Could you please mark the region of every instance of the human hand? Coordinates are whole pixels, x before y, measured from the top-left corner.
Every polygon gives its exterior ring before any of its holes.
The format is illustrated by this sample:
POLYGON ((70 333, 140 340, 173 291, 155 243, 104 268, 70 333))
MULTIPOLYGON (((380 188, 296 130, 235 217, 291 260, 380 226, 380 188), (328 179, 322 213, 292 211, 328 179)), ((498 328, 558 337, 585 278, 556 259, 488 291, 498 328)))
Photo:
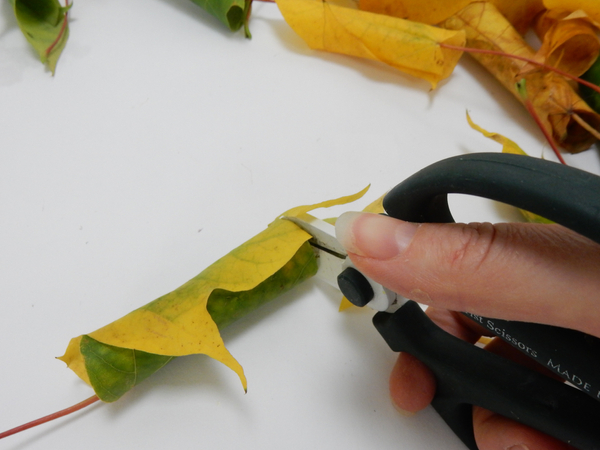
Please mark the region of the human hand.
MULTIPOLYGON (((454 311, 466 311, 479 315, 501 319, 540 323, 576 329, 600 338, 600 304, 598 300, 600 289, 600 245, 558 225, 520 224, 412 224, 376 214, 346 213, 336 222, 336 233, 356 267, 367 276, 401 295, 429 306, 427 314, 443 329, 469 342, 476 342, 486 331, 454 311)), ((506 418, 476 407, 473 416, 475 437, 480 450, 564 450, 570 446, 506 418)), ((401 353, 390 377, 390 392, 395 405, 405 412, 416 412, 429 404, 435 392, 435 380, 427 368, 412 356, 401 353)), ((531 365, 530 360, 501 341, 493 341, 490 350, 531 365)))

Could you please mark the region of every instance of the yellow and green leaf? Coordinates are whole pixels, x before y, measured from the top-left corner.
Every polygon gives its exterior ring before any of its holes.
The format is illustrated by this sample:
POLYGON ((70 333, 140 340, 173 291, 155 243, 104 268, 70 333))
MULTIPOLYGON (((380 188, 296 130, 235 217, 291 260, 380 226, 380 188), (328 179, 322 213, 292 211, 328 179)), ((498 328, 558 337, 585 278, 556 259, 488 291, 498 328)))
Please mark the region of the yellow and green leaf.
POLYGON ((54 75, 59 57, 65 46, 69 35, 68 16, 69 5, 62 7, 58 0, 12 0, 14 13, 21 31, 37 53, 42 63, 46 64, 54 75))
POLYGON ((461 31, 452 31, 388 16, 340 6, 319 0, 277 0, 277 4, 287 23, 313 49, 321 50, 380 61, 406 73, 429 81, 433 87, 451 74, 460 57, 462 52, 441 47, 440 42, 456 46, 465 46, 465 34, 461 31))
MULTIPOLYGON (((99 398, 106 402, 115 401, 130 389, 175 357, 193 354, 205 354, 221 362, 236 372, 246 390, 246 379, 242 368, 225 347, 218 330, 276 297, 315 274, 317 270, 316 257, 308 241, 312 237, 289 220, 277 218, 268 228, 217 261, 195 277, 177 289, 132 312, 112 323, 91 333, 72 339, 64 355, 60 358, 82 379, 92 386, 99 398)), ((357 194, 313 205, 294 208, 284 214, 287 216, 303 213, 312 209, 342 204, 355 200, 364 194, 365 189, 357 194)))

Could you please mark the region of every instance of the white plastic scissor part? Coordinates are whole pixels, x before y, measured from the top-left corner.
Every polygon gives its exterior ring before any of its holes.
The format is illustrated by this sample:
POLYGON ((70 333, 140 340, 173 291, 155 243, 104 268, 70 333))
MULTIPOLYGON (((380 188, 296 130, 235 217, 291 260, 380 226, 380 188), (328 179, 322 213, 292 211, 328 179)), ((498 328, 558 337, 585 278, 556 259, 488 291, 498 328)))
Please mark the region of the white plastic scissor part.
MULTIPOLYGON (((313 237, 312 242, 319 259, 319 268, 316 276, 323 280, 337 289, 340 289, 336 278, 347 267, 355 267, 347 256, 346 251, 336 238, 334 225, 328 223, 309 214, 304 213, 295 217, 283 217, 295 223, 307 232, 313 237)), ((393 312, 405 303, 407 300, 401 297, 377 283, 367 277, 365 277, 373 289, 374 295, 373 299, 366 305, 375 310, 382 311, 393 312)))

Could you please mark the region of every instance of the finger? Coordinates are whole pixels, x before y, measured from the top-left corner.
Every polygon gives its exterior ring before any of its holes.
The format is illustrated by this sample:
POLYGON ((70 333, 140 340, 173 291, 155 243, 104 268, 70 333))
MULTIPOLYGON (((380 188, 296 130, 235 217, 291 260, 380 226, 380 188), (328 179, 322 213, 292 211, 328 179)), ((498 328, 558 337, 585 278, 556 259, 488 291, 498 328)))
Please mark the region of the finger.
MULTIPOLYGON (((426 366, 413 356, 407 353, 400 353, 390 376, 389 383, 390 395, 395 406, 401 411, 413 413, 421 410, 430 404, 435 393, 436 385, 434 376, 426 366)), ((473 343, 478 340, 483 329, 474 322, 462 319, 464 316, 445 310, 429 307, 426 312, 430 319, 447 332, 466 341, 473 343)))
POLYGON ((392 401, 396 408, 402 412, 414 413, 423 409, 429 405, 434 397, 436 386, 435 379, 432 373, 426 366, 413 356, 407 353, 402 352, 399 355, 395 365, 391 373, 389 381, 389 388, 392 401))
MULTIPOLYGON (((474 408, 473 427, 479 450, 521 450, 523 444, 527 450, 565 450, 571 447, 538 431, 481 408, 474 408)), ((434 396, 436 387, 435 379, 427 367, 411 355, 406 353, 400 353, 389 379, 391 399, 398 409, 404 413, 414 413, 423 409, 430 403, 434 396)), ((473 344, 487 331, 462 315, 446 310, 429 307, 426 313, 436 324, 449 333, 473 344)), ((531 369, 556 378, 554 374, 500 339, 496 337, 484 348, 498 355, 512 360, 531 369)))
POLYGON ((479 450, 571 450, 574 448, 569 445, 538 431, 507 418, 478 407, 473 407, 473 414, 474 434, 479 450))
POLYGON ((543 323, 577 329, 600 337, 600 309, 597 304, 600 290, 600 245, 558 225, 524 224, 412 224, 380 215, 360 213, 345 213, 336 221, 336 231, 339 240, 346 248, 354 264, 366 275, 404 296, 435 307, 504 319, 543 323))

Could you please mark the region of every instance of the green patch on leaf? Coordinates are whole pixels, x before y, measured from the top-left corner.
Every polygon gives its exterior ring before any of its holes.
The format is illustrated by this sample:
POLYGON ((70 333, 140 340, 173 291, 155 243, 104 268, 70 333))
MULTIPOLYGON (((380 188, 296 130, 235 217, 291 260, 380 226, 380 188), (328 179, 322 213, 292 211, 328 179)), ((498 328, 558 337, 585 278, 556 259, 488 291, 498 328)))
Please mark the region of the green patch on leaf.
MULTIPOLYGON (((580 92, 581 96, 591 108, 600 113, 600 94, 591 88, 582 84, 580 87, 580 92)), ((581 77, 583 79, 600 87, 600 57, 595 62, 581 77)))
POLYGON ((195 3, 200 6, 208 12, 216 17, 227 26, 232 31, 238 31, 243 25, 244 27, 246 37, 250 38, 251 36, 248 27, 248 21, 252 0, 191 0, 195 3))
POLYGON ((167 364, 173 357, 153 354, 141 351, 116 347, 101 343, 85 334, 81 339, 80 350, 84 358, 90 382, 99 398, 106 402, 114 402, 130 389, 167 364))
POLYGON ((59 57, 66 44, 69 33, 67 13, 71 5, 61 6, 58 0, 11 0, 18 25, 26 38, 38 54, 42 63, 46 64, 54 75, 59 57))

